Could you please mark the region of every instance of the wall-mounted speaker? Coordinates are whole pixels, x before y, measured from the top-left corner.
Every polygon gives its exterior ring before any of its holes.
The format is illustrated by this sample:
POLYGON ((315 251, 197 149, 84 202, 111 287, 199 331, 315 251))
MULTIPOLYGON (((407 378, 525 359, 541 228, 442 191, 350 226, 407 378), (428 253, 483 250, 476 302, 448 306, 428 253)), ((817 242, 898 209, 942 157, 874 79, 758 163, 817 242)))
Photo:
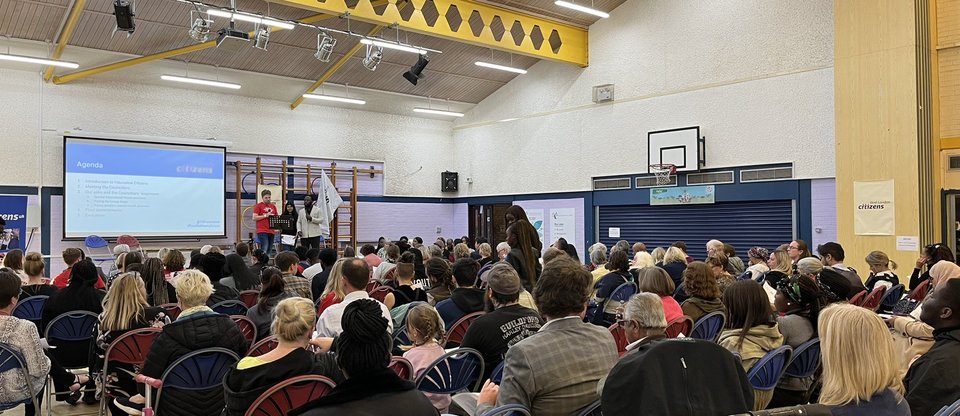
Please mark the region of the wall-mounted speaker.
POLYGON ((455 172, 446 171, 441 173, 441 192, 458 192, 458 174, 459 173, 455 172))

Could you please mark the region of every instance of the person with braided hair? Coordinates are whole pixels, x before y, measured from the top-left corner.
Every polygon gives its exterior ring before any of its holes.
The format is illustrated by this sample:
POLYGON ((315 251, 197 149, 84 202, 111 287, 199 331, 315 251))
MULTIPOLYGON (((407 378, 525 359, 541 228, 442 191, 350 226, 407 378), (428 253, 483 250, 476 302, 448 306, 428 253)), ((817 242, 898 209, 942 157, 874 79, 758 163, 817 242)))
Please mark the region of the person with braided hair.
MULTIPOLYGON (((826 293, 830 289, 825 287, 814 278, 808 275, 796 274, 778 281, 777 285, 774 305, 780 314, 777 318, 779 329, 784 338, 784 344, 796 349, 804 343, 817 336, 818 318, 821 310, 831 303, 828 299, 826 293)), ((804 404, 805 394, 814 381, 813 377, 807 378, 796 378, 785 376, 780 380, 768 407, 781 407, 804 404)))
MULTIPOLYGON (((419 375, 429 369, 430 364, 445 353, 444 349, 441 343, 444 337, 444 325, 436 309, 426 304, 420 304, 409 310, 406 316, 406 328, 414 347, 404 353, 403 357, 412 363, 415 375, 419 375)), ((450 394, 437 394, 425 393, 436 408, 444 413, 450 405, 451 398, 450 394)))
POLYGON ((414 383, 400 378, 395 371, 388 367, 391 358, 392 338, 388 331, 389 319, 382 317, 379 303, 371 299, 359 299, 350 303, 344 308, 342 316, 343 330, 333 343, 333 349, 337 351, 337 364, 347 379, 340 383, 328 394, 288 413, 292 416, 377 415, 439 415, 438 411, 427 397, 417 389, 414 383))

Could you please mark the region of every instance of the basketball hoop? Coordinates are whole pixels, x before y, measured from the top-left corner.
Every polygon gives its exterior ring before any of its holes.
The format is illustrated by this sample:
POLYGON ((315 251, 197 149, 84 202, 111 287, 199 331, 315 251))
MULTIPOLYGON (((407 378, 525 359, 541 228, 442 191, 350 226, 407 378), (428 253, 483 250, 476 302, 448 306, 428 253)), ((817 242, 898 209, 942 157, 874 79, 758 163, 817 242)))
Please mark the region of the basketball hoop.
POLYGON ((670 183, 670 176, 676 173, 676 166, 673 164, 650 164, 649 167, 650 172, 654 173, 656 177, 657 185, 665 185, 670 183))

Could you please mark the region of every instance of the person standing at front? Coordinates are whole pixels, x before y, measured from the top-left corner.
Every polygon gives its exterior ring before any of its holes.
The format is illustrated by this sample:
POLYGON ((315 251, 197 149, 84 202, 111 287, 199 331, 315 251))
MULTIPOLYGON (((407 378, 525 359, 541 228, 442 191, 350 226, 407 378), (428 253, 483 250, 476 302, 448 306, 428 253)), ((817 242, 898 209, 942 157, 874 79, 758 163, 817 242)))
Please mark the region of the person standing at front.
POLYGON ((256 244, 269 256, 273 247, 275 234, 273 230, 269 228, 269 217, 278 215, 277 207, 271 201, 271 192, 265 188, 261 193, 261 202, 254 207, 252 219, 256 222, 256 244))

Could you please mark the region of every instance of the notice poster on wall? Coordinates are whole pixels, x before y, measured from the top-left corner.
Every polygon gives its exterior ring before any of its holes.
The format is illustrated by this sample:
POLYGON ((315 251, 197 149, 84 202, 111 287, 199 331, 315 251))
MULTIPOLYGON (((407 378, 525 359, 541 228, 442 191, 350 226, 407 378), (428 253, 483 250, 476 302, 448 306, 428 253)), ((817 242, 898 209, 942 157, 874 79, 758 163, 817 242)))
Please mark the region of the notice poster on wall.
MULTIPOLYGON (((530 210, 526 210, 527 216, 533 226, 537 230, 540 240, 540 241, 544 241, 544 209, 532 209, 530 210)), ((548 246, 548 244, 544 244, 544 246, 548 246)))
POLYGON ((5 224, 0 231, 0 252, 22 248, 20 244, 20 239, 26 229, 28 197, 25 195, 0 195, 0 218, 2 218, 5 224))
POLYGON ((574 208, 561 208, 557 209, 551 209, 549 221, 551 239, 554 241, 564 238, 569 244, 576 244, 576 217, 574 208))
POLYGON ((854 182, 854 230, 856 235, 895 235, 894 180, 876 181, 854 182))

